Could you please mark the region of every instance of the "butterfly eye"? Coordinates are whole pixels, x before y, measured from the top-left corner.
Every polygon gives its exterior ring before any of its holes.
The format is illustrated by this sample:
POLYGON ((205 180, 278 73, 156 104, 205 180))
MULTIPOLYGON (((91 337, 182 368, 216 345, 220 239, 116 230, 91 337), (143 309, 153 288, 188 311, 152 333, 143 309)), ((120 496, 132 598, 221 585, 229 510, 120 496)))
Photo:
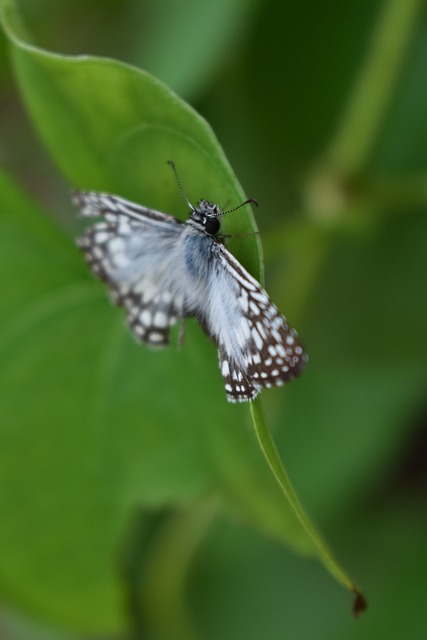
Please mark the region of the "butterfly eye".
POLYGON ((220 221, 216 218, 208 217, 205 222, 204 227, 205 232, 209 234, 210 235, 216 235, 220 228, 220 221))

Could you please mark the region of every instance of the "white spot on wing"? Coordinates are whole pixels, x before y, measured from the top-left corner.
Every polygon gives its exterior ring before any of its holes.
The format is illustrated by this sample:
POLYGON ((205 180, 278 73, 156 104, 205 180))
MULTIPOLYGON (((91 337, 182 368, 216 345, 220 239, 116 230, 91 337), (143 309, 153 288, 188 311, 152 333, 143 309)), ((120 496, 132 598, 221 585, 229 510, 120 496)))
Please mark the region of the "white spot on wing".
POLYGON ((254 315, 258 315, 260 314, 260 310, 258 305, 252 301, 250 301, 250 308, 252 312, 254 315))
POLYGON ((140 320, 143 325, 147 326, 151 326, 152 322, 152 315, 146 308, 140 315, 140 320))
POLYGON ((252 337, 258 350, 261 350, 263 346, 263 341, 257 330, 254 328, 253 327, 251 334, 252 332, 252 337))
POLYGON ((165 328, 167 325, 168 321, 166 313, 165 313, 161 311, 157 311, 154 317, 154 322, 153 322, 155 326, 161 328, 165 328))
POLYGON ((240 323, 241 330, 246 340, 249 340, 250 338, 251 333, 249 324, 246 318, 242 316, 240 323))
POLYGON ((163 340, 164 339, 164 335, 161 333, 152 331, 149 335, 149 340, 152 342, 159 342, 163 340))
POLYGON ((130 261, 128 257, 123 250, 123 252, 121 252, 117 251, 113 253, 112 258, 113 261, 115 266, 120 268, 127 267, 130 263, 130 261))
POLYGON ((101 244, 105 242, 109 239, 109 235, 108 232, 104 231, 97 231, 97 232, 95 235, 95 242, 101 244))

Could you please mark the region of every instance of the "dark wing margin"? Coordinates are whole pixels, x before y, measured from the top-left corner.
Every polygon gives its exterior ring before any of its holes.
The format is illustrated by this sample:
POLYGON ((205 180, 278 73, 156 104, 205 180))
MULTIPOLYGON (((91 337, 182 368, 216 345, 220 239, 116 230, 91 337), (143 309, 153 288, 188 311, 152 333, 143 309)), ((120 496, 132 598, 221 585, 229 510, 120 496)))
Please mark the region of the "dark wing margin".
MULTIPOLYGON (((71 200, 80 210, 80 214, 85 217, 99 217, 101 221, 86 229, 76 242, 82 251, 92 272, 108 286, 112 300, 118 306, 125 307, 128 325, 137 341, 153 346, 166 346, 169 342, 169 330, 182 316, 179 299, 175 299, 171 292, 159 289, 156 283, 156 273, 139 273, 133 269, 132 260, 128 251, 130 242, 139 237, 141 241, 141 250, 145 250, 143 242, 147 232, 157 237, 161 243, 162 232, 172 232, 184 223, 169 215, 142 206, 114 195, 85 191, 73 191, 71 200)), ((156 255, 153 255, 153 266, 156 266, 156 255)))
POLYGON ((253 400, 261 389, 253 385, 249 377, 233 359, 229 357, 222 346, 218 350, 219 361, 221 372, 224 379, 225 389, 227 396, 227 400, 232 403, 253 400))

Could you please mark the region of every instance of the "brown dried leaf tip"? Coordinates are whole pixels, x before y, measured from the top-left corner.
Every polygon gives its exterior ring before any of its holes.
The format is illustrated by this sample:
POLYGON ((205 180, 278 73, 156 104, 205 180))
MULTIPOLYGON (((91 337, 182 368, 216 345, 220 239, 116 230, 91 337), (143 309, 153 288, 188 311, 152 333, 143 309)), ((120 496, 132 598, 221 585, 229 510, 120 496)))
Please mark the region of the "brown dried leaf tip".
POLYGON ((354 590, 354 597, 352 611, 354 616, 357 618, 366 610, 367 606, 367 601, 363 593, 355 589, 354 590))

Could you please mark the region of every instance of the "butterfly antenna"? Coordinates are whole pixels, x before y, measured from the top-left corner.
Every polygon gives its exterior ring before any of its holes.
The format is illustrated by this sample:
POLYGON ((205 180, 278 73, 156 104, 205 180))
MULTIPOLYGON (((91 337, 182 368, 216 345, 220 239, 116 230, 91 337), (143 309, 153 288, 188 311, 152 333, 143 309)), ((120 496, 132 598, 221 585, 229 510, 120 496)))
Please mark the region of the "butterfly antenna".
POLYGON ((227 210, 223 212, 222 211, 222 215, 227 214, 229 213, 237 210, 243 206, 250 203, 255 204, 253 205, 258 206, 258 202, 254 199, 252 198, 248 198, 248 199, 241 203, 237 206, 233 208, 227 210))
POLYGON ((168 163, 171 167, 175 177, 177 184, 182 195, 184 199, 192 211, 194 211, 194 207, 190 202, 184 190, 178 177, 178 176, 174 162, 172 160, 168 160, 168 163))

